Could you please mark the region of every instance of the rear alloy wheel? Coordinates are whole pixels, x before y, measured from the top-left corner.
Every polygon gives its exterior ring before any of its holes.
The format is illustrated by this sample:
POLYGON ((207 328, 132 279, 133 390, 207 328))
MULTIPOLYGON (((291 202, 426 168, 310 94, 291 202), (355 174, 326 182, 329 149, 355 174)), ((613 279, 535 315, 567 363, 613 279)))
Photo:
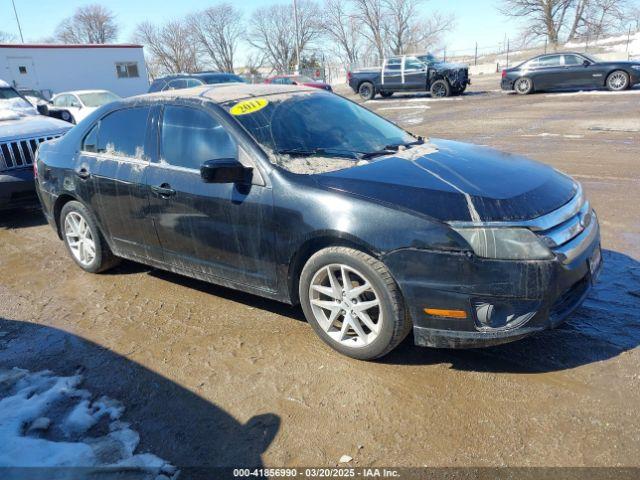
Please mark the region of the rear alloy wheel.
POLYGON ((522 95, 526 95, 532 93, 533 89, 533 84, 532 80, 526 77, 522 77, 517 80, 514 85, 514 89, 518 94, 522 95))
POLYGON ((60 228, 67 249, 76 263, 84 270, 91 273, 101 272, 114 266, 120 261, 112 253, 97 227, 94 217, 84 205, 76 201, 70 201, 63 206, 60 216, 60 228))
POLYGON ((384 355, 397 346, 408 334, 412 324, 405 314, 403 302, 397 285, 384 265, 374 258, 362 252, 347 247, 331 247, 318 252, 309 259, 301 274, 299 292, 302 305, 306 318, 323 341, 336 350, 351 357, 364 360, 374 359, 384 355))
POLYGON ((625 71, 619 70, 611 73, 607 78, 606 84, 608 89, 612 91, 620 91, 624 90, 628 88, 630 83, 629 80, 629 76, 625 71))
POLYGON ((67 122, 74 124, 76 124, 75 120, 73 116, 70 112, 66 111, 62 111, 64 112, 61 112, 61 119, 67 122))
POLYGON ((358 87, 358 92, 361 98, 366 101, 369 100, 373 99, 375 96, 375 90, 373 84, 369 82, 364 82, 358 87))
POLYGON ((451 87, 449 83, 445 80, 437 80, 431 85, 430 92, 432 97, 436 98, 440 98, 449 97, 451 94, 451 87))

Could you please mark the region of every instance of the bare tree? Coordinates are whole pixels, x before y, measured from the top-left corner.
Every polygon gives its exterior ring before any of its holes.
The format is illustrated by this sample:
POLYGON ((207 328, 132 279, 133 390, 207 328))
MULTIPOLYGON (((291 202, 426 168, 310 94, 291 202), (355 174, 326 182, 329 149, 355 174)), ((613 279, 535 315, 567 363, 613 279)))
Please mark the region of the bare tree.
POLYGON ((184 20, 173 20, 159 27, 147 22, 142 23, 137 26, 134 36, 134 40, 144 45, 147 49, 148 59, 147 63, 153 77, 161 73, 194 72, 200 70, 198 54, 191 30, 184 20))
POLYGON ((7 32, 1 31, 0 32, 0 43, 12 43, 16 41, 16 36, 7 32))
POLYGON ((424 7, 425 0, 383 0, 383 14, 386 20, 383 24, 384 29, 393 54, 401 54, 422 49, 427 49, 435 44, 441 35, 452 29, 454 22, 454 17, 450 15, 445 15, 438 12, 434 12, 425 18, 419 13, 424 7))
POLYGON ((55 33, 56 40, 60 42, 70 44, 74 43, 83 44, 103 44, 115 41, 118 36, 118 26, 116 22, 115 15, 105 7, 99 4, 93 4, 77 8, 73 16, 62 21, 58 26, 55 33))
POLYGON ((384 15, 384 0, 353 0, 356 15, 358 19, 363 25, 361 33, 375 48, 378 57, 378 61, 382 61, 385 56, 385 46, 386 42, 385 33, 386 29, 384 15))
POLYGON ((336 46, 337 54, 345 63, 350 65, 354 64, 358 61, 359 53, 361 46, 361 35, 359 31, 359 23, 356 18, 347 8, 346 3, 342 0, 325 0, 323 11, 323 28, 326 34, 329 38, 336 46))
POLYGON ((242 17, 240 12, 229 3, 223 3, 192 15, 188 19, 189 24, 203 54, 207 56, 214 68, 221 71, 234 72, 234 59, 243 30, 242 17))
MULTIPOLYGON (((291 72, 296 62, 296 41, 295 28, 292 24, 294 18, 292 5, 287 4, 278 4, 267 7, 263 7, 254 11, 249 22, 247 40, 251 46, 263 52, 271 66, 277 71, 282 73, 291 72)), ((320 11, 316 3, 308 0, 298 1, 299 52, 301 53, 322 35, 322 27, 320 11)))
POLYGON ((582 15, 583 29, 582 34, 592 37, 597 37, 613 33, 623 25, 628 17, 630 12, 629 6, 625 0, 593 0, 587 3, 585 10, 582 15))
POLYGON ((551 44, 556 45, 559 43, 561 30, 565 26, 565 22, 567 13, 574 3, 574 0, 503 0, 500 10, 505 16, 524 18, 528 21, 528 29, 533 36, 546 36, 551 44))

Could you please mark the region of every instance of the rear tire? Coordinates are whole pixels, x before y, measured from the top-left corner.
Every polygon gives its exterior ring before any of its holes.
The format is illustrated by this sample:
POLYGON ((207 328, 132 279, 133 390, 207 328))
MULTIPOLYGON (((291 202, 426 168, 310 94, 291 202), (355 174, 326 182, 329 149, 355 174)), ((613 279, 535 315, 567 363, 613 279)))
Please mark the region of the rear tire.
POLYGON ((525 95, 529 94, 533 92, 533 81, 527 77, 523 77, 516 80, 514 84, 514 89, 516 93, 521 95, 525 95))
POLYGON ((616 70, 610 74, 607 78, 606 83, 607 88, 611 91, 621 91, 625 90, 630 87, 630 82, 629 75, 625 71, 621 70, 616 70))
POLYGON ((412 323, 406 312, 400 290, 384 264, 366 253, 348 247, 330 247, 319 251, 308 260, 301 273, 299 285, 299 297, 307 320, 323 341, 342 354, 361 360, 369 360, 381 357, 395 348, 410 332, 412 323))
POLYGON ((105 271, 117 265, 120 261, 119 257, 114 256, 99 229, 92 213, 81 203, 77 201, 70 201, 63 206, 60 214, 59 223, 61 232, 67 251, 79 267, 90 273, 97 273, 105 271))
POLYGON ((358 87, 358 92, 361 98, 366 101, 371 100, 375 97, 375 90, 374 85, 370 82, 364 82, 358 87))
POLYGON ((432 97, 437 98, 442 98, 451 96, 452 89, 448 81, 442 79, 436 81, 431 85, 430 92, 432 97))

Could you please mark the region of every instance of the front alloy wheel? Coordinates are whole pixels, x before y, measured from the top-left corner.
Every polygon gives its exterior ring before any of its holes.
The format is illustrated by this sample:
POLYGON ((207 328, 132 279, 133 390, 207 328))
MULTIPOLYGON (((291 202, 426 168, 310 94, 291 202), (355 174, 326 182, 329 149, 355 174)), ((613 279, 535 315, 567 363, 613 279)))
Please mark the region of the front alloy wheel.
POLYGON ((309 291, 309 296, 312 310, 315 318, 326 333, 335 341, 349 347, 360 347, 368 345, 376 339, 384 322, 383 314, 380 308, 380 300, 368 279, 362 273, 347 265, 341 264, 331 264, 319 270, 312 279, 309 291))
POLYGON ((626 89, 629 85, 629 77, 627 73, 623 71, 618 70, 611 73, 607 79, 607 86, 609 90, 614 91, 621 91, 626 89))
POLYGON ((299 284, 299 297, 307 320, 323 341, 336 350, 348 356, 363 360, 375 359, 388 353, 406 337, 413 324, 407 314, 399 288, 384 264, 370 255, 352 248, 335 246, 320 250, 309 259, 301 272, 299 284))

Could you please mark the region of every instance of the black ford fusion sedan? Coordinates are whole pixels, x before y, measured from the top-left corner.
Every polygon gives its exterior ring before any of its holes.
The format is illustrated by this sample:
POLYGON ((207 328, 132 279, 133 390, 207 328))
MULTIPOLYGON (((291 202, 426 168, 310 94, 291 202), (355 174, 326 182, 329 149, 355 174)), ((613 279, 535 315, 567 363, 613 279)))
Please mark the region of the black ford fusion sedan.
POLYGON ((593 88, 601 88, 605 87, 612 91, 622 91, 632 87, 640 82, 640 62, 613 61, 609 62, 600 61, 593 57, 578 53, 568 52, 543 55, 531 59, 515 67, 503 70, 502 74, 501 89, 506 90, 513 90, 519 94, 528 94, 535 91, 593 88))
POLYGON ((413 329, 416 344, 435 347, 477 347, 511 341, 556 325, 583 301, 597 275, 601 263, 598 221, 577 182, 548 166, 481 147, 443 140, 426 140, 414 136, 357 104, 318 89, 286 86, 236 84, 168 92, 121 100, 98 109, 62 138, 40 146, 37 164, 37 189, 49 223, 65 243, 71 257, 86 272, 101 272, 123 258, 292 304, 301 304, 307 319, 322 340, 340 352, 359 359, 374 359, 391 351, 413 329))

